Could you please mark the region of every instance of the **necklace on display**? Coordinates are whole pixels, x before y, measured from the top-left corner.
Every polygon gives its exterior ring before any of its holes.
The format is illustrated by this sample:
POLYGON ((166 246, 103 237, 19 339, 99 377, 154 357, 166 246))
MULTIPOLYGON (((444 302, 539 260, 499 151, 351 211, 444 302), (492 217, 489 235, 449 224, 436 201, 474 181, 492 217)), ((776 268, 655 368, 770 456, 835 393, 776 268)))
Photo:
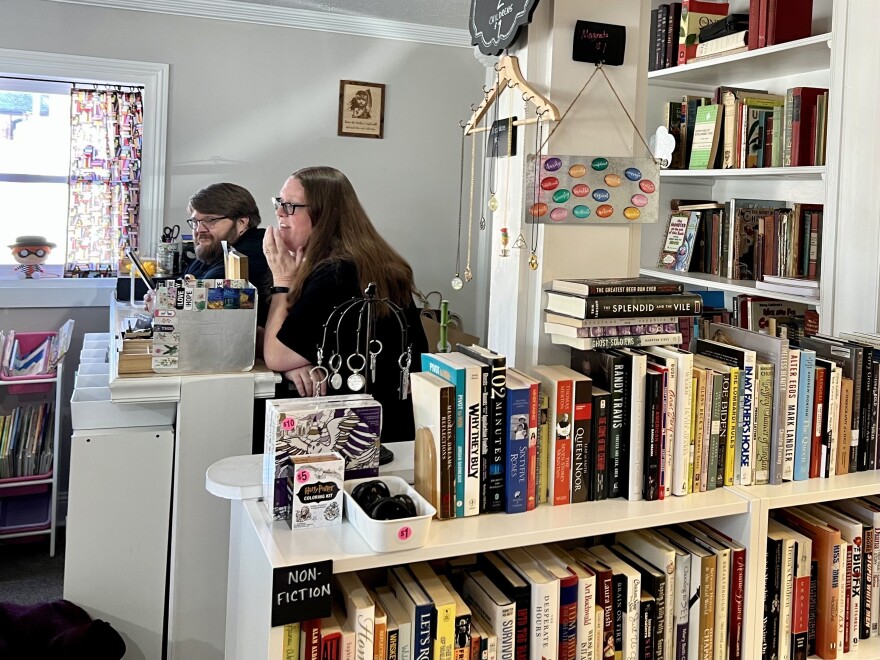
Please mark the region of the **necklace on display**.
POLYGON ((462 129, 460 164, 460 192, 458 216, 457 242, 456 249, 455 273, 451 281, 451 285, 454 290, 458 290, 462 289, 464 283, 460 275, 461 240, 462 224, 462 211, 464 191, 464 162, 465 142, 466 138, 464 122, 458 122, 462 129))
MULTIPOLYGON (((496 196, 497 186, 497 181, 495 173, 495 167, 498 161, 497 138, 497 132, 493 139, 495 161, 490 167, 489 191, 490 195, 487 202, 487 207, 494 213, 497 209, 499 204, 496 196)), ((497 121, 499 112, 498 107, 501 93, 500 74, 496 69, 497 75, 495 89, 495 98, 493 120, 491 127, 494 128, 497 121)))
POLYGON ((542 118, 543 112, 536 112, 537 121, 536 126, 535 179, 534 203, 531 208, 532 217, 531 238, 531 254, 529 258, 529 266, 531 270, 536 271, 539 264, 537 256, 538 240, 538 226, 536 213, 538 208, 539 194, 538 182, 540 178, 541 159, 543 124, 542 118))
POLYGON ((476 142, 476 133, 471 132, 471 153, 470 176, 470 187, 468 201, 468 218, 467 237, 466 264, 464 272, 464 278, 465 282, 470 282, 473 277, 471 266, 472 240, 472 233, 474 202, 475 180, 476 142))
POLYGON ((507 127, 507 158, 505 176, 505 196, 504 213, 502 233, 502 248, 500 256, 504 257, 509 256, 510 253, 507 247, 509 240, 508 228, 510 189, 510 177, 512 154, 513 105, 513 95, 508 91, 509 101, 507 127))
MULTIPOLYGON (((518 249, 522 249, 528 246, 527 245, 522 231, 522 226, 520 223, 520 230, 516 239, 512 247, 518 249)), ((524 124, 528 119, 528 104, 529 98, 526 98, 525 94, 523 94, 523 100, 525 101, 524 108, 524 124)), ((539 118, 536 111, 536 120, 540 119, 539 118)))

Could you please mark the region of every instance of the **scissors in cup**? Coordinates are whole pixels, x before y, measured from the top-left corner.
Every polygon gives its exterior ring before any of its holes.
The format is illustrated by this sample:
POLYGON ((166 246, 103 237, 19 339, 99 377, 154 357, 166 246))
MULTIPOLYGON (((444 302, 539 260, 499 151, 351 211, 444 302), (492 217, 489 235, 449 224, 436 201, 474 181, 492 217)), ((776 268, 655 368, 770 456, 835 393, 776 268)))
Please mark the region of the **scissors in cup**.
POLYGON ((172 243, 179 237, 180 233, 180 225, 174 225, 170 227, 164 227, 162 235, 162 242, 167 243, 172 243))

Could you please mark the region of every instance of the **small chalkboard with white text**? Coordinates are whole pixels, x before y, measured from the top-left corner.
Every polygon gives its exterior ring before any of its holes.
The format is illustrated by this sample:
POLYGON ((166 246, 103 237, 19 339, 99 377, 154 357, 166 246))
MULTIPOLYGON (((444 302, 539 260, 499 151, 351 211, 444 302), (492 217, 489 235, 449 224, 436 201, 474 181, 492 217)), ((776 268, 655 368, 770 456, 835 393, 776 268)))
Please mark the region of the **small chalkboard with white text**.
POLYGON ((331 581, 333 573, 333 560, 327 560, 307 564, 277 568, 273 572, 273 581, 271 615, 271 626, 275 627, 308 620, 330 616, 332 600, 331 595, 331 581))
POLYGON ((485 55, 498 55, 516 41, 520 28, 529 23, 538 0, 471 0, 471 6, 469 26, 473 44, 485 55))
POLYGON ((488 158, 495 158, 512 156, 516 156, 517 130, 517 126, 512 123, 517 121, 517 116, 509 118, 496 120, 492 125, 489 132, 486 154, 488 158), (512 130, 508 138, 508 128, 512 130))
POLYGON ((618 66, 623 64, 624 60, 626 41, 626 30, 624 26, 577 20, 573 42, 573 60, 575 61, 618 66))

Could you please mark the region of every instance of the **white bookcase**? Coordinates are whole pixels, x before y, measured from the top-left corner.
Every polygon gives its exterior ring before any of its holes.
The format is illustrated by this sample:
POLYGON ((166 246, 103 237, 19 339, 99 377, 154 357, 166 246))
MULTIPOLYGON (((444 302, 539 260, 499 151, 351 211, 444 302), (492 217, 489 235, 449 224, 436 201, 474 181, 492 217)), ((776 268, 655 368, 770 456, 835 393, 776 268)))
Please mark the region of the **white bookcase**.
MULTIPOLYGON (((733 295, 748 294, 810 304, 819 309, 822 332, 832 331, 837 212, 834 195, 828 193, 836 188, 837 163, 840 157, 839 142, 835 138, 841 115, 840 79, 834 73, 834 63, 842 54, 835 50, 832 28, 834 16, 842 8, 832 6, 831 0, 813 0, 813 36, 801 40, 648 73, 647 129, 650 134, 663 123, 662 112, 664 102, 678 100, 685 94, 711 96, 717 86, 727 85, 766 90, 783 95, 788 88, 799 86, 825 87, 830 90, 826 166, 708 170, 665 170, 661 172, 661 208, 668 209, 670 199, 712 199, 722 202, 735 198, 776 199, 793 202, 824 204, 820 292, 819 305, 813 299, 791 294, 782 294, 756 289, 755 282, 731 279, 700 273, 682 273, 655 267, 666 228, 665 217, 656 224, 643 226, 641 248, 641 273, 681 282, 691 287, 721 290, 733 295)), ((748 6, 740 7, 735 0, 729 10, 748 12, 748 6)))
POLYGON ((0 414, 6 415, 19 406, 39 405, 51 397, 54 403, 52 444, 53 458, 51 474, 44 477, 29 477, 0 480, 0 510, 10 507, 5 513, 17 520, 17 524, 0 527, 0 540, 45 535, 49 536, 50 556, 54 558, 57 523, 59 440, 61 421, 60 414, 62 407, 61 394, 63 387, 63 362, 60 362, 54 378, 10 381, 0 380, 0 414), (20 386, 43 389, 46 385, 50 387, 48 392, 25 391, 12 393, 10 386, 15 390, 20 386), (48 498, 48 518, 42 514, 43 501, 48 498))

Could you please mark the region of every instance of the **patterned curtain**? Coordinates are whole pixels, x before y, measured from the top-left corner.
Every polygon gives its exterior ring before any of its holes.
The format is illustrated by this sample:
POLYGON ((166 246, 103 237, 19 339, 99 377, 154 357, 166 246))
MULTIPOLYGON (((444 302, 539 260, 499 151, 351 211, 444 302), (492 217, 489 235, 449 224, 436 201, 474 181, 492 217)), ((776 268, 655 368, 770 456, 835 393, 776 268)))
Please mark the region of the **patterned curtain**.
POLYGON ((71 149, 70 194, 66 276, 85 275, 88 271, 114 276, 127 246, 138 249, 140 180, 143 114, 141 92, 137 90, 84 89, 75 87, 71 93, 71 149))

